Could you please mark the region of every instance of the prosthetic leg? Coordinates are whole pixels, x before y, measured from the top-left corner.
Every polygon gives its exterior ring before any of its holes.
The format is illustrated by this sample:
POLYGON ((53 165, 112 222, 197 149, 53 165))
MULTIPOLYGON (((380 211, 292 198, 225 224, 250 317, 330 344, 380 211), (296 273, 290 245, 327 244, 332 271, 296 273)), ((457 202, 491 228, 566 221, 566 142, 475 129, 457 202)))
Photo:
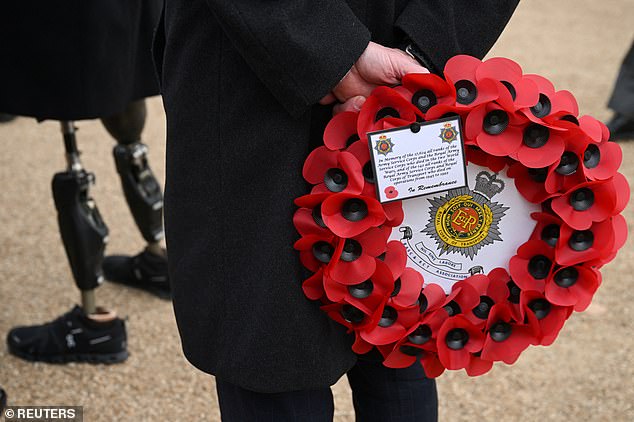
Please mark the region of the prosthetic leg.
POLYGON ((103 281, 102 264, 108 233, 108 229, 103 221, 96 205, 89 193, 89 189, 95 180, 94 174, 83 169, 79 157, 75 135, 75 128, 72 121, 61 121, 67 164, 67 170, 54 175, 52 186, 55 204, 58 214, 58 223, 63 243, 76 284, 82 295, 82 307, 87 314, 95 313, 96 309, 94 289, 103 281))
POLYGON ((88 190, 95 180, 94 174, 88 172, 81 166, 75 135, 76 130, 72 121, 63 121, 61 124, 67 160, 67 170, 54 175, 52 185, 54 200, 57 211, 60 233, 75 282, 81 293, 82 307, 77 306, 51 322, 39 325, 17 327, 10 330, 7 336, 7 344, 10 353, 26 360, 61 363, 68 362, 112 363, 124 361, 128 356, 125 323, 112 312, 96 306, 95 289, 103 281, 102 266, 108 230, 88 190))
POLYGON ((160 243, 164 236, 162 220, 163 198, 160 186, 149 165, 147 157, 147 147, 140 140, 146 117, 146 107, 143 99, 129 104, 123 112, 106 118, 101 119, 103 125, 118 144, 114 147, 113 154, 125 197, 138 229, 147 243, 146 249, 135 257, 119 256, 106 257, 103 266, 106 279, 146 290, 165 298, 169 297, 169 287, 165 252, 160 243))

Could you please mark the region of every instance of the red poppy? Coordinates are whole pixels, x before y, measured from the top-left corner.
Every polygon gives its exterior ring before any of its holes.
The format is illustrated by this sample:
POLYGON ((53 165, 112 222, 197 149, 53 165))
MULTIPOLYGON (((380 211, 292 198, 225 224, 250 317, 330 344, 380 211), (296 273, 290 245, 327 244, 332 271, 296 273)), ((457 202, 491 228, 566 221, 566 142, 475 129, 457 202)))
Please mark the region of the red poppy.
POLYGON ((538 88, 539 98, 537 102, 532 106, 521 109, 522 113, 535 123, 544 124, 544 120, 554 116, 559 118, 565 116, 572 116, 576 118, 578 115, 578 104, 571 92, 564 90, 556 91, 553 84, 548 80, 542 76, 531 74, 527 74, 523 77, 534 82, 538 88))
POLYGON ((496 156, 504 157, 509 155, 518 151, 522 143, 524 123, 515 114, 509 113, 500 106, 493 103, 486 103, 475 108, 468 114, 465 124, 465 133, 466 135, 465 144, 470 145, 476 145, 487 153, 496 156))
POLYGON ((552 303, 561 306, 574 306, 575 311, 580 312, 586 309, 589 305, 595 292, 598 288, 601 281, 600 274, 597 270, 581 265, 562 267, 552 274, 546 282, 545 291, 545 297, 552 303))
POLYGON ((541 240, 535 240, 531 239, 519 247, 516 255, 511 258, 509 262, 509 268, 510 274, 514 282, 523 290, 535 290, 543 293, 546 280, 553 271, 555 250, 549 247, 547 243, 541 240))
POLYGON ((381 205, 376 199, 359 195, 355 195, 346 193, 336 193, 325 199, 321 207, 321 213, 325 224, 335 235, 345 238, 350 238, 358 235, 372 227, 377 227, 385 221, 385 214, 381 205))
POLYGON ((614 243, 610 251, 605 253, 599 257, 586 262, 587 266, 598 269, 610 262, 616 257, 616 253, 624 246, 627 239, 628 229, 627 223, 622 215, 616 215, 608 220, 612 225, 614 236, 614 243))
POLYGON ((470 364, 471 354, 481 351, 484 343, 484 333, 461 314, 450 318, 444 322, 439 331, 437 341, 438 355, 441 363, 448 369, 454 370, 465 368, 470 364))
POLYGON ((302 285, 303 290, 306 296, 307 297, 312 300, 320 300, 324 297, 325 291, 324 292, 323 273, 323 269, 319 268, 317 272, 303 282, 302 285))
POLYGON ((544 241, 550 248, 555 248, 558 242, 560 235, 560 228, 563 223, 561 219, 556 215, 544 212, 539 213, 532 213, 531 216, 537 223, 529 239, 544 241))
POLYGON ((528 202, 540 204, 558 194, 548 192, 545 188, 544 182, 546 181, 548 174, 548 168, 529 168, 518 162, 511 164, 507 172, 507 176, 513 179, 518 191, 528 202))
POLYGON ((321 209, 321 204, 331 193, 322 193, 320 194, 309 194, 296 199, 295 204, 300 207, 295 213, 293 217, 293 223, 299 234, 303 236, 310 234, 315 234, 325 236, 332 234, 323 220, 321 209))
POLYGON ((456 101, 456 92, 454 87, 438 76, 430 73, 422 74, 413 73, 404 76, 402 79, 401 95, 405 94, 405 98, 413 104, 424 116, 431 108, 437 105, 446 105, 453 106, 456 101))
POLYGON ((419 299, 424 282, 423 277, 420 273, 410 268, 405 268, 402 273, 394 282, 394 288, 387 303, 397 309, 405 309, 417 305, 417 300, 419 299))
POLYGON ((420 314, 417 307, 398 309, 387 304, 383 308, 380 319, 377 323, 371 326, 367 326, 360 330, 360 336, 369 343, 376 345, 383 345, 396 342, 404 336, 411 327, 417 325, 420 314))
POLYGON ((505 58, 496 57, 484 61, 476 70, 476 79, 479 81, 489 79, 497 81, 504 86, 505 90, 500 90, 498 99, 496 101, 502 105, 507 111, 513 111, 533 106, 539 102, 539 92, 537 84, 532 80, 523 75, 521 67, 513 61, 505 58))
POLYGON ((364 186, 364 181, 361 166, 355 156, 347 152, 331 151, 322 146, 317 148, 310 153, 304 164, 303 171, 303 175, 306 181, 315 185, 312 193, 333 192, 343 192, 355 194, 360 194, 364 186))
POLYGON ((385 194, 386 198, 391 199, 398 197, 398 190, 393 186, 389 186, 384 189, 385 194))
POLYGON ((486 360, 481 358, 481 352, 480 352, 470 354, 469 364, 465 368, 466 373, 471 377, 479 376, 485 374, 491 370, 493 365, 493 361, 486 360))
POLYGON ((458 55, 449 59, 446 64, 444 70, 444 74, 447 80, 454 84, 456 92, 456 108, 471 109, 488 102, 495 100, 498 96, 498 90, 495 81, 489 79, 481 80, 477 80, 476 75, 476 71, 482 62, 478 59, 474 57, 465 55, 458 55))
POLYGON ((536 291, 523 291, 520 296, 520 306, 522 313, 522 320, 526 320, 533 328, 535 336, 532 344, 547 346, 552 344, 557 337, 565 322, 572 313, 572 307, 568 306, 559 306, 549 302, 543 294, 536 291))
POLYGON ((376 266, 376 258, 386 250, 386 240, 382 231, 378 228, 371 228, 358 235, 348 239, 340 239, 333 254, 333 259, 329 261, 328 266, 325 271, 325 276, 345 285, 351 285, 360 283, 366 280, 375 272, 376 266))
POLYGON ((344 149, 360 139, 359 135, 357 133, 357 121, 359 113, 355 112, 343 112, 335 115, 328 123, 324 131, 323 139, 325 147, 334 151, 344 149))
POLYGON ((350 304, 344 303, 335 303, 321 306, 321 310, 327 314, 333 320, 348 328, 348 332, 357 331, 367 326, 374 325, 380 317, 380 312, 381 308, 378 308, 376 312, 368 314, 350 304))
POLYGON ((375 271, 368 279, 356 284, 343 284, 324 276, 323 283, 326 296, 330 301, 339 303, 344 302, 352 305, 367 314, 371 314, 376 311, 379 307, 384 305, 387 298, 394 287, 394 281, 391 276, 389 268, 383 262, 377 262, 375 271))
MULTIPOLYGON (((421 313, 426 312, 432 312, 438 310, 445 305, 447 297, 443 288, 440 285, 433 283, 425 285, 418 300, 417 304, 421 313)), ((440 314, 447 314, 444 309, 440 314)))
POLYGON ((360 111, 357 123, 357 132, 362 139, 369 132, 383 129, 379 122, 385 118, 395 118, 405 122, 407 124, 415 122, 418 116, 422 117, 422 113, 408 101, 392 89, 384 86, 380 86, 374 89, 363 105, 360 111))
POLYGON ((295 242, 294 248, 300 252, 300 260, 304 266, 312 272, 317 272, 323 266, 330 262, 336 250, 338 244, 338 240, 334 235, 321 233, 322 234, 309 234, 304 236, 295 242))
POLYGON ((486 322, 492 308, 495 304, 507 302, 509 294, 509 289, 507 285, 508 280, 503 280, 499 278, 492 280, 487 276, 482 274, 478 274, 470 277, 466 280, 473 280, 472 284, 476 289, 479 296, 479 303, 474 307, 463 312, 466 318, 476 326, 483 326, 486 322))
POLYGON ((565 191, 587 180, 582 166, 582 158, 584 151, 591 140, 586 135, 575 135, 569 134, 565 139, 565 148, 559 160, 550 165, 544 185, 547 192, 554 193, 565 191))
POLYGON ((454 284, 452 287, 452 291, 446 297, 443 306, 444 310, 447 312, 448 316, 455 316, 467 312, 477 306, 480 301, 480 296, 477 291, 476 288, 469 283, 463 280, 454 284))
POLYGON ((565 146, 564 138, 561 132, 554 129, 548 126, 533 123, 524 128, 522 138, 522 142, 517 151, 517 160, 527 167, 534 168, 540 168, 548 166, 558 161, 564 152, 565 146))
POLYGON ((620 212, 616 209, 617 201, 617 193, 614 183, 610 180, 606 181, 588 182, 580 184, 571 189, 563 195, 554 199, 551 204, 552 210, 557 214, 571 227, 576 230, 586 230, 595 222, 603 221, 609 217, 620 212))
POLYGON ((583 167, 584 174, 591 180, 604 180, 614 176, 617 172, 622 162, 622 150, 618 143, 605 141, 598 144, 588 142, 581 154, 581 158, 583 167))
POLYGON ((405 368, 410 366, 428 352, 437 352, 435 339, 442 324, 448 317, 439 312, 429 314, 408 330, 399 341, 392 345, 379 346, 378 348, 384 357, 384 366, 392 368, 405 368))
POLYGON ((585 230, 576 230, 565 224, 561 226, 560 238, 557 245, 555 257, 558 264, 562 266, 573 266, 584 262, 602 258, 610 255, 615 244, 615 234, 612 219, 601 222, 593 223, 589 229, 585 230))
POLYGON ((503 303, 493 305, 486 326, 487 334, 484 343, 481 356, 484 360, 497 361, 502 361, 508 364, 512 364, 517 360, 519 356, 529 345, 535 341, 535 335, 534 331, 530 326, 518 324, 513 321, 512 312, 509 306, 503 303))

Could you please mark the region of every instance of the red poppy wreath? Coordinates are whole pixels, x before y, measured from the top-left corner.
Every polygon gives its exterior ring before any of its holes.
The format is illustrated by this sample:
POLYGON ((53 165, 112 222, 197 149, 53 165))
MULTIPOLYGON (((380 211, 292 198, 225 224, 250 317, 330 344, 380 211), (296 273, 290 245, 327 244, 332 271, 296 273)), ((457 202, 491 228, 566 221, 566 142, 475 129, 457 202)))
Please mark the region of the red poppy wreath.
MULTIPOLYGON (((302 285, 307 298, 320 301, 322 310, 356 335, 353 350, 361 355, 377 348, 388 367, 401 368, 420 362, 428 377, 437 377, 446 369, 465 369, 470 376, 485 374, 497 360, 512 365, 529 345, 551 345, 571 313, 586 310, 601 281, 600 268, 613 259, 626 240, 627 226, 621 214, 629 199, 629 187, 625 177, 617 172, 622 160, 621 148, 610 140, 606 126, 591 116, 578 116, 578 105, 570 91, 557 91, 545 77, 524 73, 518 64, 502 57, 483 61, 464 55, 451 58, 444 69, 444 78, 431 74, 408 74, 399 87, 377 87, 358 113, 344 112, 333 117, 324 131, 324 144, 310 153, 303 166, 303 176, 313 187, 310 194, 296 199, 295 226, 301 237, 295 244, 303 265, 313 273, 302 285), (378 202, 367 133, 446 117, 459 116, 462 123, 469 186, 403 201, 378 202)), ((385 189, 387 198, 397 197, 398 186, 385 189)))

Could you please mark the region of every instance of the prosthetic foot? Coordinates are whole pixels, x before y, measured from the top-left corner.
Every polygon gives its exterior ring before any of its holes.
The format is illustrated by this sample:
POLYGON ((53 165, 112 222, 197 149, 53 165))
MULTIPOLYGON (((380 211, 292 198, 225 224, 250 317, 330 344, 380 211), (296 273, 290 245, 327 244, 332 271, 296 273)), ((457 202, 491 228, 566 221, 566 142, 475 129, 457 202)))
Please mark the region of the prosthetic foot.
POLYGON ((117 363, 126 360, 128 356, 126 348, 127 339, 124 321, 111 312, 98 308, 94 314, 87 315, 81 307, 77 306, 51 322, 40 325, 17 327, 9 331, 7 338, 8 349, 11 354, 29 361, 39 361, 51 363, 83 362, 94 363, 117 363))
POLYGON ((160 242, 164 236, 162 221, 163 198, 160 186, 149 165, 147 158, 147 146, 141 143, 140 139, 146 116, 145 102, 141 100, 129 104, 122 113, 102 119, 102 123, 118 144, 114 149, 113 154, 125 197, 137 226, 148 245, 144 251, 133 257, 120 255, 106 257, 103 263, 104 277, 109 280, 145 290, 162 298, 169 298, 170 294, 167 271, 167 261, 165 251, 160 246, 160 242))

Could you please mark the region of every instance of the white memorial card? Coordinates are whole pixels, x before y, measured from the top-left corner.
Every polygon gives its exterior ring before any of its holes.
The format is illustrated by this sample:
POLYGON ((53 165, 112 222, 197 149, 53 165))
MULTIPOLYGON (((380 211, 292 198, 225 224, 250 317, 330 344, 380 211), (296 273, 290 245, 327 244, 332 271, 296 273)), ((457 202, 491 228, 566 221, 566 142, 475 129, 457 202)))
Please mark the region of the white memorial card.
POLYGON ((467 186, 465 158, 460 123, 460 118, 456 116, 422 123, 414 123, 408 126, 367 133, 371 153, 371 157, 375 174, 378 200, 382 203, 431 194, 467 186))

